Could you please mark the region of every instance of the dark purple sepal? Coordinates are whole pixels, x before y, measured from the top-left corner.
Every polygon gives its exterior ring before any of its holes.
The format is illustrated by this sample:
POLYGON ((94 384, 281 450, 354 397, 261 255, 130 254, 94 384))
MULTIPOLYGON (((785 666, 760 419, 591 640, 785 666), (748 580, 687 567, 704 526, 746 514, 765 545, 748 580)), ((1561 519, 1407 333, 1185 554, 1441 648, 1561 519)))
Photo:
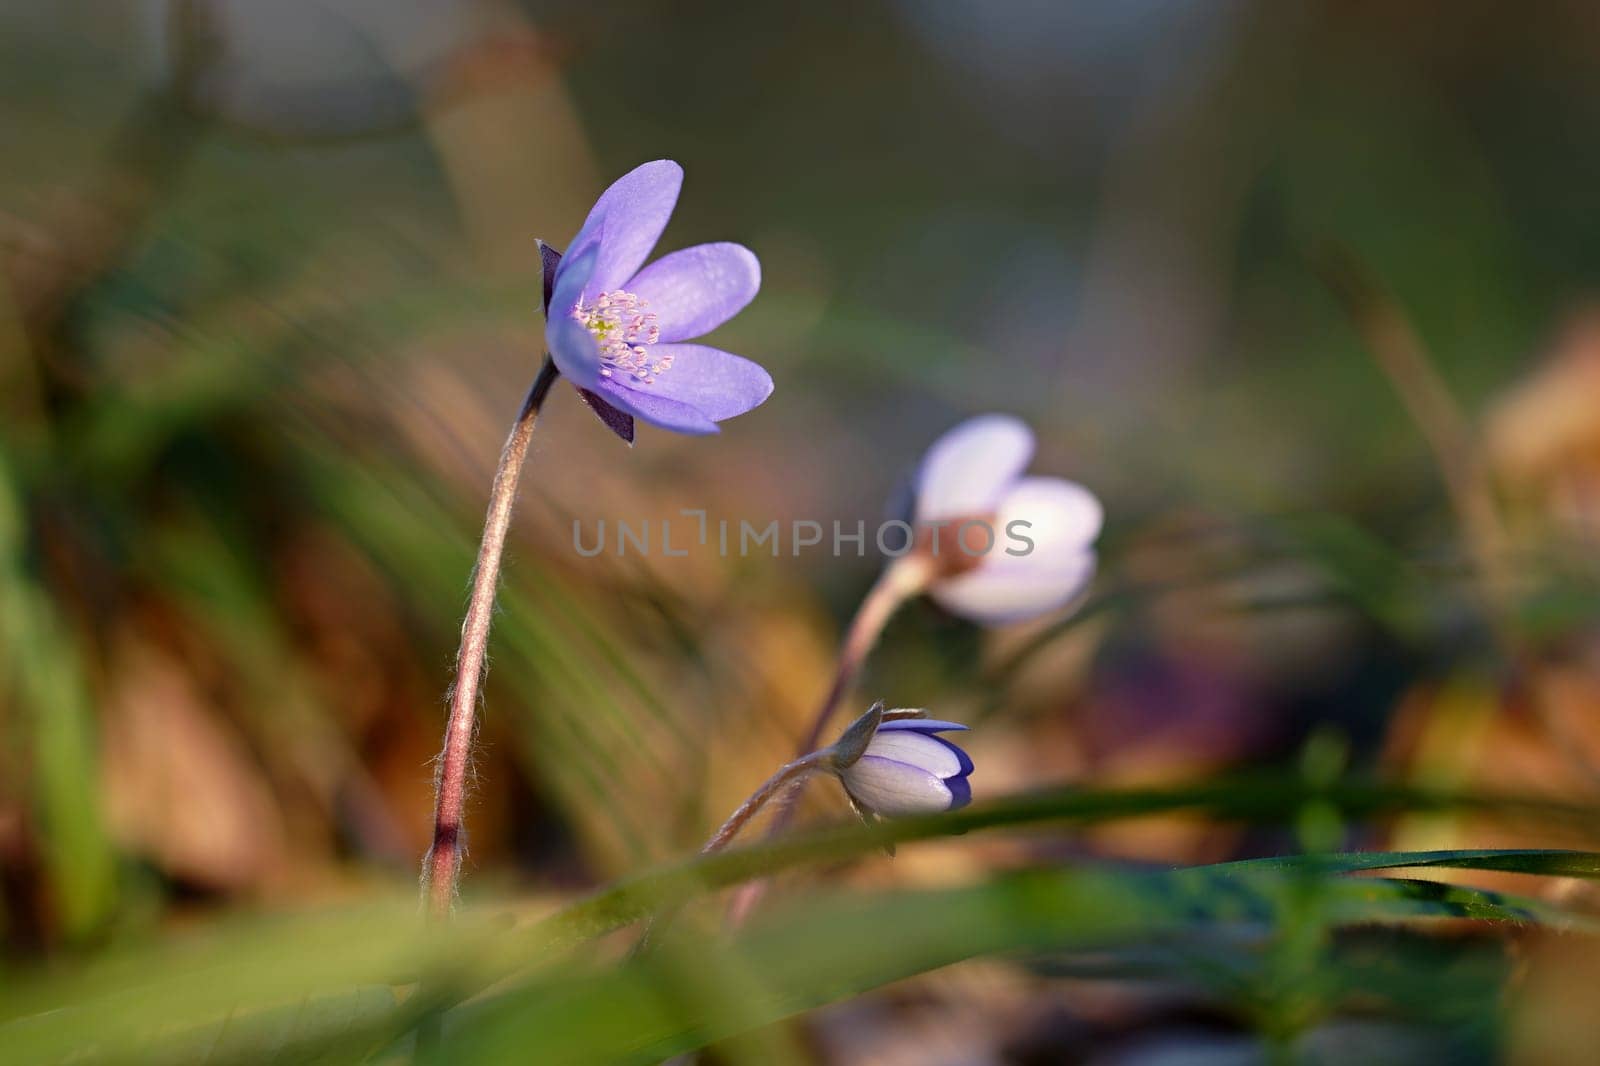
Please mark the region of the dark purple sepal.
POLYGON ((605 426, 630 446, 635 442, 635 421, 633 416, 614 407, 593 391, 578 388, 579 395, 605 426))
POLYGON ((536 240, 541 258, 542 272, 543 308, 544 314, 548 318, 550 305, 553 293, 557 268, 562 258, 563 254, 541 240, 536 240))

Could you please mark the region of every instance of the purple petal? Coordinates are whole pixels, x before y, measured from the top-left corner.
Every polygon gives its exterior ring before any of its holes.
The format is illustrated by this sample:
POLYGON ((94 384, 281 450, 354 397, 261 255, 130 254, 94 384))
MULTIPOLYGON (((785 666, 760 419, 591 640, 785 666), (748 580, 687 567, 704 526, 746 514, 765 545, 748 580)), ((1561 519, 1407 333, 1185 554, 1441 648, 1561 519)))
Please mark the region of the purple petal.
POLYGON ((922 769, 942 779, 970 771, 970 762, 964 758, 954 746, 928 735, 904 731, 880 732, 868 744, 865 754, 893 760, 922 769))
POLYGON ((596 249, 590 248, 575 257, 567 256, 558 266, 545 329, 547 347, 561 372, 581 388, 593 388, 599 378, 600 354, 595 338, 571 313, 597 261, 596 249))
POLYGON ((617 180, 598 199, 568 254, 581 250, 585 243, 594 242, 599 253, 595 271, 584 291, 589 299, 599 292, 622 288, 645 261, 668 222, 680 192, 683 176, 682 168, 675 162, 663 159, 643 164, 617 180))
POLYGON ((969 419, 945 433, 928 450, 918 473, 916 515, 919 521, 985 516, 995 511, 1006 491, 1024 471, 1033 451, 1033 435, 1026 425, 1012 416, 986 415, 969 419))
POLYGON ((546 345, 559 370, 580 388, 595 388, 599 381, 600 355, 594 336, 571 316, 560 316, 547 322, 546 331, 546 345))
POLYGON ((714 434, 720 432, 715 423, 698 409, 683 402, 647 392, 621 388, 610 378, 600 378, 594 391, 610 406, 653 425, 676 432, 697 435, 714 434))
POLYGON ((658 373, 653 382, 646 384, 627 377, 620 377, 611 382, 631 398, 643 395, 666 399, 690 406, 712 421, 721 421, 744 413, 762 403, 773 391, 772 379, 764 369, 750 360, 707 346, 692 344, 655 344, 649 350, 651 358, 672 357, 671 369, 658 373))
POLYGON ((668 342, 693 339, 705 335, 728 320, 750 303, 760 287, 760 265, 755 255, 741 245, 729 243, 704 244, 674 252, 652 263, 626 284, 627 289, 646 300, 657 317, 661 341, 668 342))
POLYGON ((564 255, 568 261, 589 251, 597 251, 604 229, 604 216, 598 213, 598 203, 582 227, 569 244, 564 255))
POLYGON ((929 719, 895 719, 881 724, 878 731, 911 731, 931 734, 944 731, 967 731, 969 726, 952 722, 929 719))
POLYGON ((556 264, 553 274, 546 274, 555 281, 546 307, 547 318, 570 318, 583 293, 593 274, 598 260, 598 249, 592 246, 575 253, 569 253, 556 264))
POLYGON ((944 782, 951 794, 951 801, 947 809, 952 811, 961 809, 970 804, 972 796, 970 783, 965 775, 959 777, 948 779, 944 782))
POLYGON ((592 391, 580 388, 578 391, 582 400, 596 415, 604 425, 630 446, 635 442, 635 426, 633 416, 619 410, 592 391))
POLYGON ((951 789, 938 777, 914 766, 878 756, 866 755, 842 773, 841 777, 851 795, 868 808, 880 814, 899 815, 939 812, 949 809, 953 796, 951 789))

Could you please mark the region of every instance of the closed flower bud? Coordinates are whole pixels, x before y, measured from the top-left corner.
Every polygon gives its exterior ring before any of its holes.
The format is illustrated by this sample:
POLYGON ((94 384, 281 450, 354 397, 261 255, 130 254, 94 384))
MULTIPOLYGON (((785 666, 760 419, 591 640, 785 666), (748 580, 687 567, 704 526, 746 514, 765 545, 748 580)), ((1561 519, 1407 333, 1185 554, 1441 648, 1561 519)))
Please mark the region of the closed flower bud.
POLYGON ((860 756, 837 772, 849 796, 864 809, 886 816, 921 814, 958 809, 970 802, 971 792, 968 778, 974 765, 963 749, 935 734, 968 728, 952 722, 915 718, 902 718, 881 723, 860 756))

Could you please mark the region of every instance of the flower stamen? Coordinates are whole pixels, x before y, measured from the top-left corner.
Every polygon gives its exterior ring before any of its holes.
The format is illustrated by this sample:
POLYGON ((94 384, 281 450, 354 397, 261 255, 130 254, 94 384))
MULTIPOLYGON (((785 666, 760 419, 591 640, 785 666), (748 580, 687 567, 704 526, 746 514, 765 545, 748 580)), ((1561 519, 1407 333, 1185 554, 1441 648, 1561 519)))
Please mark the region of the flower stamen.
POLYGON ((598 293, 592 303, 580 300, 573 310, 573 316, 597 339, 601 361, 600 376, 609 378, 620 374, 643 384, 653 384, 657 375, 672 369, 672 355, 652 356, 651 347, 659 341, 660 332, 656 313, 649 309, 648 302, 635 294, 620 289, 598 293))

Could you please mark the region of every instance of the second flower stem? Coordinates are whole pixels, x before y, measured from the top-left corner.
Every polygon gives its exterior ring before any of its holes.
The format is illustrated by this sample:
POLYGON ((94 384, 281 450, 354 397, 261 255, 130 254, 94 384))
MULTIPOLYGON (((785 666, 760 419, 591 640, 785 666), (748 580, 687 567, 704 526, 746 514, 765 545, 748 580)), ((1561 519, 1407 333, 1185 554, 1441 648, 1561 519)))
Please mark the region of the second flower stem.
POLYGON ((503 551, 514 507, 519 480, 542 404, 560 372, 548 355, 526 397, 501 454, 492 487, 459 648, 445 737, 436 772, 436 800, 432 844, 424 860, 422 878, 424 902, 431 918, 447 918, 453 906, 464 847, 463 816, 472 745, 476 730, 476 713, 498 586, 503 551))
MULTIPOLYGON (((832 749, 810 752, 784 765, 753 792, 728 818, 701 849, 701 854, 708 855, 724 850, 770 801, 788 791, 795 795, 805 779, 823 767, 833 754, 832 749)), ((632 954, 637 956, 649 951, 661 932, 673 922, 680 908, 673 908, 648 920, 642 935, 634 945, 632 954)))
POLYGON ((870 653, 877 643, 888 622, 902 604, 923 591, 932 575, 931 560, 921 554, 900 556, 884 570, 859 606, 842 642, 834 679, 796 753, 796 758, 817 748, 830 721, 850 689, 870 653))
POLYGON ((825 751, 813 751, 785 765, 750 795, 707 842, 701 850, 704 855, 722 850, 766 804, 785 790, 797 785, 807 776, 819 768, 830 753, 825 751))
MULTIPOLYGON (((834 678, 797 751, 797 759, 817 749, 830 721, 853 685, 868 656, 877 643, 888 623, 900 606, 926 589, 934 574, 934 559, 920 552, 899 556, 883 571, 858 608, 842 642, 834 678)), ((754 907, 765 890, 766 881, 757 880, 748 883, 735 893, 728 910, 729 925, 738 926, 754 907)), ((793 791, 782 797, 776 805, 767 833, 770 838, 782 833, 792 820, 798 805, 799 791, 793 791)))

